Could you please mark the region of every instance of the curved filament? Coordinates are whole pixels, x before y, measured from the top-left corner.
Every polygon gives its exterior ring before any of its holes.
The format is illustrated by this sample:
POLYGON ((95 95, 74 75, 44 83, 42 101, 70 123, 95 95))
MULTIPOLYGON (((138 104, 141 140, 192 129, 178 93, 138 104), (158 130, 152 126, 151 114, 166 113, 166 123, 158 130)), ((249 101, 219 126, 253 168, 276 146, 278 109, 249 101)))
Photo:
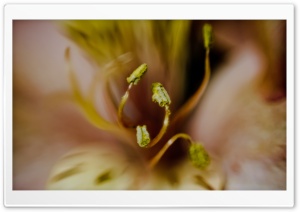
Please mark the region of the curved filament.
POLYGON ((165 106, 165 115, 164 119, 163 124, 158 134, 157 135, 146 147, 147 148, 153 147, 155 145, 161 140, 163 136, 166 132, 167 129, 169 125, 169 118, 171 113, 168 106, 165 106))
POLYGON ((206 50, 205 65, 205 73, 203 81, 197 90, 194 94, 180 109, 174 116, 174 119, 172 120, 174 124, 183 120, 181 119, 184 118, 190 111, 194 109, 197 104, 202 96, 203 96, 205 90, 206 90, 208 83, 210 79, 210 75, 211 71, 210 68, 209 53, 209 49, 206 50))
POLYGON ((151 160, 149 164, 150 168, 152 169, 159 161, 164 154, 168 149, 176 140, 180 138, 184 139, 190 143, 191 144, 192 144, 192 140, 190 136, 186 134, 182 133, 174 135, 172 138, 171 137, 168 141, 162 148, 151 160))
POLYGON ((174 117, 173 124, 176 124, 179 120, 179 122, 192 110, 193 110, 203 95, 205 90, 206 90, 210 77, 211 70, 210 69, 210 62, 209 57, 210 47, 212 39, 212 29, 211 25, 207 24, 206 23, 203 27, 203 36, 205 51, 206 49, 205 56, 205 70, 204 77, 203 81, 197 90, 191 98, 185 103, 174 117))
POLYGON ((130 83, 124 95, 122 96, 121 101, 118 108, 118 122, 120 126, 125 127, 126 127, 126 126, 123 120, 123 110, 127 101, 129 97, 129 92, 132 87, 133 83, 130 83))

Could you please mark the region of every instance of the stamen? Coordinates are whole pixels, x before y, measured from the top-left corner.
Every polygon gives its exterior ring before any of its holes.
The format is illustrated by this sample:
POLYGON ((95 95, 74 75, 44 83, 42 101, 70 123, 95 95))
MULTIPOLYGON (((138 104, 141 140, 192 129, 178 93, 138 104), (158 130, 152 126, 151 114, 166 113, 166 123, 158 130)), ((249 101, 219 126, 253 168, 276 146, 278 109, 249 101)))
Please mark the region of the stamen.
POLYGON ((159 104, 160 107, 164 107, 170 105, 171 103, 170 97, 169 96, 167 92, 161 83, 157 82, 152 84, 152 93, 153 91, 152 101, 153 101, 159 104))
POLYGON ((148 146, 145 147, 149 148, 152 147, 158 143, 166 132, 169 125, 170 120, 169 118, 171 113, 168 106, 166 104, 165 109, 165 116, 163 122, 163 124, 159 132, 155 138, 150 142, 148 146))
POLYGON ((164 107, 165 109, 165 116, 164 118, 162 127, 160 131, 157 136, 156 136, 148 147, 151 147, 158 143, 161 139, 165 133, 169 125, 169 119, 171 112, 169 109, 169 105, 171 104, 171 101, 169 96, 167 92, 161 83, 160 83, 157 82, 152 84, 152 90, 153 94, 152 99, 153 101, 158 103, 160 107, 164 107))
POLYGON ((151 168, 153 168, 161 158, 166 151, 177 139, 181 138, 185 140, 190 143, 189 152, 189 157, 194 166, 198 168, 203 169, 207 167, 210 163, 210 158, 208 154, 202 145, 198 143, 193 142, 193 141, 190 136, 184 133, 180 133, 175 135, 170 139, 168 141, 156 155, 149 163, 151 168))
POLYGON ((120 125, 124 127, 125 125, 125 123, 123 121, 123 110, 127 101, 129 97, 129 93, 131 88, 132 88, 132 85, 137 85, 137 84, 143 75, 146 73, 147 69, 147 64, 143 64, 133 71, 133 72, 127 79, 127 83, 128 81, 129 85, 125 93, 122 97, 121 101, 118 108, 118 120, 120 125))
POLYGON ((189 155, 192 162, 195 167, 202 169, 206 168, 210 163, 210 158, 208 154, 202 145, 198 143, 192 143, 190 146, 189 151, 189 155))
POLYGON ((212 42, 212 26, 209 24, 205 24, 203 27, 203 34, 204 42, 204 46, 206 49, 210 49, 209 48, 212 42))
MULTIPOLYGON (((153 169, 167 150, 177 139, 181 138, 185 140, 190 143, 189 152, 189 157, 193 165, 197 167, 198 168, 203 169, 207 167, 210 163, 210 158, 208 154, 202 145, 198 143, 193 142, 190 136, 186 134, 182 133, 174 135, 171 139, 168 140, 168 141, 162 148, 152 159, 149 163, 150 170, 151 169, 153 169)), ((202 185, 205 188, 209 190, 214 190, 214 188, 206 181, 204 177, 198 175, 196 178, 198 184, 202 185)), ((225 181, 224 183, 224 188, 225 186, 225 181)), ((222 185, 221 190, 223 187, 222 185)))
POLYGON ((211 42, 212 38, 212 29, 211 25, 207 24, 206 23, 203 27, 203 32, 204 46, 206 50, 205 59, 205 70, 204 77, 203 81, 197 90, 193 95, 180 109, 174 116, 173 120, 173 124, 176 125, 179 121, 180 123, 185 116, 196 106, 200 99, 203 95, 205 90, 206 90, 210 77, 210 71, 211 73, 210 66, 209 55, 211 42))
POLYGON ((118 120, 120 125, 124 127, 125 127, 125 123, 123 121, 123 110, 127 101, 127 100, 129 96, 129 92, 132 87, 132 85, 134 84, 130 83, 124 95, 122 96, 121 101, 118 108, 118 120))
MULTIPOLYGON (((189 152, 190 158, 193 164, 194 165, 199 168, 203 169, 207 167, 208 166, 210 162, 209 155, 201 144, 195 143, 192 140, 190 136, 184 133, 180 133, 175 135, 170 139, 168 141, 162 148, 152 159, 149 163, 149 169, 153 169, 167 150, 177 139, 181 138, 187 141, 190 145, 189 152)), ((198 184, 202 185, 202 186, 208 190, 214 190, 214 188, 207 182, 206 182, 205 178, 199 175, 196 178, 198 184)))
POLYGON ((171 113, 169 109, 169 106, 171 102, 170 98, 167 92, 161 83, 160 83, 157 82, 152 84, 152 90, 153 94, 152 99, 154 102, 158 103, 160 107, 164 107, 165 109, 165 116, 163 122, 163 124, 159 132, 155 138, 153 140, 143 147, 148 148, 152 147, 158 143, 166 132, 167 129, 169 125, 169 118, 171 113))
POLYGON ((137 141, 140 147, 143 147, 147 146, 150 142, 150 136, 145 125, 141 126, 137 126, 136 131, 137 131, 136 135, 137 137, 137 141))
POLYGON ((159 161, 163 155, 167 150, 177 139, 181 138, 185 140, 191 144, 192 144, 192 140, 190 136, 184 133, 180 133, 175 135, 170 139, 169 139, 165 145, 162 148, 152 159, 149 164, 150 168, 152 169, 159 161))
POLYGON ((134 85, 138 85, 137 84, 141 78, 145 73, 147 70, 147 63, 146 65, 145 63, 141 65, 135 70, 133 72, 128 78, 127 76, 127 81, 129 84, 133 83, 134 85))

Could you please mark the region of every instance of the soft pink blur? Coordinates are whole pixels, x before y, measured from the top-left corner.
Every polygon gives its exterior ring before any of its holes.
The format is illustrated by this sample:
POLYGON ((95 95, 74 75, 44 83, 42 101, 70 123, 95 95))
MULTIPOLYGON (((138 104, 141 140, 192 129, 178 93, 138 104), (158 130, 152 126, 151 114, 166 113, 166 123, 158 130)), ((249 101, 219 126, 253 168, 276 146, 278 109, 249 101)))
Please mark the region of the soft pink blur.
POLYGON ((234 46, 226 63, 221 66, 211 81, 202 101, 187 128, 188 132, 203 143, 221 162, 225 171, 228 175, 228 189, 286 189, 286 111, 285 88, 285 76, 286 70, 284 66, 278 66, 278 64, 285 64, 285 58, 281 56, 284 51, 284 30, 284 22, 266 22, 262 22, 258 25, 272 25, 261 29, 267 38, 262 42, 259 33, 254 33, 257 28, 253 28, 251 22, 243 26, 233 24, 232 30, 226 30, 226 25, 214 29, 219 32, 219 40, 223 40, 223 45, 234 46), (252 33, 244 34, 248 29, 252 33))
POLYGON ((71 52, 72 62, 77 73, 85 73, 80 75, 80 84, 84 92, 86 91, 94 70, 92 65, 80 54, 76 46, 64 37, 58 30, 52 21, 14 21, 13 36, 13 177, 14 175, 13 184, 14 189, 44 189, 46 181, 49 175, 51 169, 60 157, 72 148, 82 143, 95 142, 104 142, 107 135, 90 125, 70 100, 70 86, 64 56, 65 49, 70 46, 71 52))

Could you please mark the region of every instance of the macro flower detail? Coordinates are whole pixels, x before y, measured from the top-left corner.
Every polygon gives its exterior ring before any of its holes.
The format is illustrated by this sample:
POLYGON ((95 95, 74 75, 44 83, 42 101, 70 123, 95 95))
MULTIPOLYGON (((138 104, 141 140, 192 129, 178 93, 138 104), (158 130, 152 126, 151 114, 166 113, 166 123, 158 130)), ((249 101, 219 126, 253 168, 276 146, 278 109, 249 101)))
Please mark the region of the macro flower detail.
POLYGON ((152 93, 153 91, 152 101, 153 101, 159 104, 160 108, 161 107, 169 106, 171 103, 170 97, 169 96, 165 89, 162 85, 162 84, 157 82, 152 84, 152 93))
POLYGON ((150 136, 147 130, 147 128, 144 124, 144 126, 137 126, 136 130, 137 132, 136 131, 137 139, 137 143, 138 143, 140 147, 146 147, 150 142, 150 136))
POLYGON ((212 42, 212 26, 208 24, 205 24, 203 27, 203 32, 204 42, 204 46, 207 50, 208 49, 212 42))
POLYGON ((284 75, 284 57, 285 46, 280 41, 284 40, 284 23, 280 21, 154 20, 72 20, 49 22, 16 22, 14 40, 14 98, 14 189, 92 190, 165 190, 286 189, 286 111, 284 75), (34 46, 34 62, 28 64, 30 54, 26 53, 30 46, 34 46), (41 54, 41 49, 50 50, 51 54, 41 54), (49 40, 49 49, 45 46, 44 36, 49 40), (27 39, 32 42, 23 45, 27 39), (57 39, 51 42, 51 36, 57 39), (53 35, 45 36, 54 31, 53 35))
POLYGON ((193 164, 197 167, 201 169, 206 168, 209 164, 210 162, 210 158, 207 152, 202 145, 197 143, 198 144, 192 144, 189 149, 189 155, 193 164))
MULTIPOLYGON (((144 76, 148 68, 148 64, 143 63, 134 70, 127 79, 128 87, 125 93, 122 97, 117 110, 119 129, 112 123, 107 122, 100 114, 97 114, 96 110, 91 101, 83 100, 85 99, 82 95, 79 86, 77 78, 71 69, 69 69, 70 76, 70 80, 75 98, 80 106, 89 118, 93 124, 97 124, 100 128, 124 135, 129 134, 132 128, 131 126, 127 126, 123 120, 124 116, 124 109, 129 98, 133 85, 137 86, 142 77, 144 76)), ((136 125, 136 136, 138 147, 149 149, 159 144, 167 133, 170 122, 171 111, 170 110, 171 98, 161 82, 154 82, 151 87, 152 89, 152 101, 156 103, 161 107, 165 108, 165 116, 161 128, 156 136, 151 141, 151 137, 146 125, 136 125)), ((188 141, 191 145, 190 149, 191 161, 196 167, 201 168, 208 166, 209 156, 201 145, 202 149, 199 149, 199 145, 195 144, 189 136, 183 133, 179 133, 172 136, 159 151, 149 162, 149 164, 145 166, 153 170, 169 147, 177 140, 183 139, 188 141)), ((101 174, 97 179, 104 183, 112 179, 112 170, 101 174)), ((205 25, 204 34, 205 43, 210 35, 211 29, 208 25, 205 25)), ((69 49, 66 50, 66 61, 70 64, 70 56, 69 49)), ((67 176, 69 175, 78 174, 69 171, 65 171, 67 176)), ((206 71, 209 71, 209 66, 207 61, 206 64, 206 71)), ((209 46, 207 44, 206 49, 208 50, 209 46)), ((58 178, 56 174, 53 178, 58 178)), ((70 170, 75 170, 75 168, 71 168, 70 170)), ((206 54, 206 58, 208 58, 208 54, 206 54)), ((49 181, 53 183, 53 179, 49 181)))
POLYGON ((147 64, 143 64, 141 65, 135 70, 133 72, 127 79, 127 81, 129 84, 134 83, 132 84, 137 85, 138 82, 145 73, 147 70, 147 64))

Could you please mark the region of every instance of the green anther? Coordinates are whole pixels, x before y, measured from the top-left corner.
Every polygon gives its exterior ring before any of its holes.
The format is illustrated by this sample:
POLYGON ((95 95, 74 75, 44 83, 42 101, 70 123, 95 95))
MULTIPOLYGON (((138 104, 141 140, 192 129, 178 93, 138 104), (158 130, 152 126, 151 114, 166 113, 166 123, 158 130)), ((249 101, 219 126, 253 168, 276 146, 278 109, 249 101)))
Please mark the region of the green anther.
POLYGON ((189 155, 192 162, 195 167, 202 169, 206 168, 210 163, 210 158, 207 152, 201 144, 197 143, 194 143, 190 145, 189 151, 189 155))
POLYGON ((132 83, 135 85, 138 83, 141 78, 145 73, 147 70, 147 64, 143 63, 145 64, 140 65, 137 69, 136 68, 128 78, 127 76, 127 81, 129 84, 132 83))
POLYGON ((203 26, 203 30, 204 46, 205 48, 209 48, 210 45, 212 40, 212 26, 210 24, 206 24, 203 26))
POLYGON ((142 125, 144 126, 137 126, 136 129, 137 143, 138 143, 140 147, 146 147, 150 142, 151 141, 150 136, 147 130, 146 125, 142 125))
POLYGON ((164 106, 172 104, 169 96, 167 92, 161 83, 159 83, 157 82, 152 84, 152 90, 153 94, 152 97, 152 101, 153 101, 159 104, 160 107, 164 107, 164 106))

